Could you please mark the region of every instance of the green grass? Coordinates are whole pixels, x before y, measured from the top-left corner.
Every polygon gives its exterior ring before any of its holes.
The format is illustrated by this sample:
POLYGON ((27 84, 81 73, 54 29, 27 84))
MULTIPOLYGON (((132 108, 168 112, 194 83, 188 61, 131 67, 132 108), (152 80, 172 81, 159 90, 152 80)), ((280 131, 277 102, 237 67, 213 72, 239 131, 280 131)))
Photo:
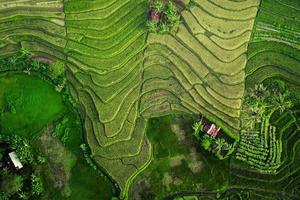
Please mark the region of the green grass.
MULTIPOLYGON (((34 137, 31 141, 35 148, 40 149, 39 143, 37 142, 41 132, 45 127, 54 121, 58 122, 63 118, 68 118, 67 123, 64 123, 63 130, 69 129, 69 135, 63 143, 65 151, 76 157, 70 157, 66 156, 65 159, 71 159, 70 162, 76 161, 71 170, 71 177, 69 182, 70 188, 72 192, 70 197, 63 197, 60 190, 53 188, 51 181, 46 178, 44 180, 44 184, 46 192, 46 196, 53 198, 60 199, 80 200, 85 199, 93 199, 110 200, 116 193, 113 183, 103 174, 92 169, 85 160, 82 152, 80 146, 83 142, 83 135, 79 117, 77 112, 73 111, 71 107, 63 102, 61 94, 55 91, 54 86, 43 80, 36 74, 28 75, 23 73, 16 72, 12 73, 2 73, 0 77, 0 107, 1 111, 6 104, 7 98, 12 98, 16 113, 10 113, 6 112, 1 115, 1 128, 6 131, 28 138, 34 137)), ((49 173, 47 165, 40 165, 41 169, 43 173, 49 173)))
POLYGON ((53 188, 51 184, 49 186, 50 189, 47 191, 52 199, 54 197, 60 199, 76 200, 89 199, 94 200, 92 199, 110 200, 116 193, 113 183, 103 174, 96 171, 91 168, 87 163, 84 158, 82 150, 81 151, 80 146, 83 142, 82 128, 80 124, 78 113, 72 111, 70 107, 67 113, 63 117, 68 119, 66 125, 65 123, 62 129, 69 128, 69 136, 64 143, 65 149, 71 153, 76 157, 76 162, 71 171, 71 176, 69 184, 71 191, 71 196, 67 197, 62 197, 58 191, 53 188), (56 193, 57 196, 52 196, 56 193))
POLYGON ((61 96, 50 83, 46 82, 37 76, 35 75, 28 75, 21 73, 5 73, 0 76, 0 111, 5 106, 7 98, 11 98, 16 111, 15 113, 8 112, 4 112, 1 117, 1 127, 4 131, 17 134, 29 138, 35 135, 49 123, 50 123, 62 113, 65 111, 64 104, 61 96))
POLYGON ((193 119, 187 116, 169 115, 162 117, 150 119, 148 124, 147 135, 150 141, 153 145, 153 160, 149 165, 137 178, 134 182, 130 190, 130 194, 129 199, 136 199, 132 197, 140 192, 147 194, 149 199, 161 199, 167 195, 180 191, 187 191, 196 192, 201 190, 212 191, 225 190, 229 183, 229 170, 229 164, 228 160, 219 161, 200 148, 200 144, 197 144, 192 138, 192 132, 191 128, 193 119), (170 184, 168 190, 168 186, 164 185, 163 181, 166 174, 168 174, 174 179, 176 177, 183 181, 180 185, 170 184), (199 165, 201 169, 194 173, 189 166, 193 162, 192 149, 195 149, 195 154, 199 165), (175 166, 170 163, 170 158, 174 158, 176 156, 184 156, 179 165, 175 166), (149 187, 144 188, 137 183, 140 181, 145 181, 149 183, 149 187), (180 125, 181 134, 180 132, 174 133, 171 127, 180 125), (178 141, 178 133, 183 135, 186 138, 182 141, 178 141))
POLYGON ((110 200, 116 193, 113 183, 103 174, 99 174, 88 165, 83 156, 83 154, 79 146, 82 142, 82 129, 81 125, 73 122, 77 121, 79 116, 72 112, 69 115, 69 124, 66 125, 71 129, 70 132, 71 133, 69 138, 65 145, 73 154, 77 156, 77 161, 72 171, 72 176, 70 182, 70 186, 72 191, 72 195, 69 199, 75 200, 92 199, 110 200))

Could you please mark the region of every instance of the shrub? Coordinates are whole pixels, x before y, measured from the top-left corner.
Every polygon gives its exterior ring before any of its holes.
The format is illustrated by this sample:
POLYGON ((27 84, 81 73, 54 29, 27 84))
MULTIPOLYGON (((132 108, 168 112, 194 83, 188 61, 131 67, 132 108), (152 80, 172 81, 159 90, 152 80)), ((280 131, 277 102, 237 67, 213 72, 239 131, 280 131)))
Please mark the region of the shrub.
POLYGON ((80 147, 82 149, 84 156, 84 157, 86 161, 90 166, 90 167, 96 171, 97 171, 97 166, 92 159, 92 157, 90 153, 90 151, 87 145, 85 144, 81 144, 80 147))
POLYGON ((7 135, 3 136, 4 141, 8 143, 13 150, 15 151, 19 158, 23 163, 27 163, 32 164, 34 161, 34 155, 32 151, 32 149, 29 143, 26 139, 22 138, 19 136, 12 134, 14 135, 7 135))
POLYGON ((1 191, 9 197, 15 194, 22 189, 23 185, 23 177, 19 175, 13 174, 12 174, 6 169, 4 169, 1 173, 1 191))
POLYGON ((38 196, 42 194, 44 190, 41 179, 37 175, 33 174, 31 176, 31 180, 32 194, 38 196))
POLYGON ((205 135, 202 137, 201 144, 201 146, 206 150, 211 151, 211 145, 213 141, 213 138, 209 137, 211 136, 205 135))
POLYGON ((65 66, 63 62, 59 61, 57 61, 53 62, 51 65, 50 63, 49 69, 49 73, 52 79, 54 79, 58 78, 58 77, 63 75, 65 71, 65 66))
POLYGON ((165 34, 169 33, 174 34, 177 32, 180 22, 180 18, 179 13, 175 5, 172 1, 156 0, 150 5, 150 9, 147 23, 146 24, 148 28, 149 31, 152 32, 161 34, 165 34))

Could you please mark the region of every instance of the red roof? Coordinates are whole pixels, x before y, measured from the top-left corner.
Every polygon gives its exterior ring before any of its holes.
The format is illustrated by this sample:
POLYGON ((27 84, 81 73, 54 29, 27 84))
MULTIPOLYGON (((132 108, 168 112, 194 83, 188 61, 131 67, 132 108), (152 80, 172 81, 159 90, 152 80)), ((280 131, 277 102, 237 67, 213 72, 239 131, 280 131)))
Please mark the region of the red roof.
POLYGON ((161 12, 157 12, 153 10, 150 10, 148 15, 149 19, 154 20, 152 21, 157 21, 158 22, 159 21, 161 16, 161 12))
POLYGON ((212 137, 216 137, 220 130, 220 127, 219 127, 212 123, 206 123, 203 128, 203 132, 204 131, 209 135, 212 137))

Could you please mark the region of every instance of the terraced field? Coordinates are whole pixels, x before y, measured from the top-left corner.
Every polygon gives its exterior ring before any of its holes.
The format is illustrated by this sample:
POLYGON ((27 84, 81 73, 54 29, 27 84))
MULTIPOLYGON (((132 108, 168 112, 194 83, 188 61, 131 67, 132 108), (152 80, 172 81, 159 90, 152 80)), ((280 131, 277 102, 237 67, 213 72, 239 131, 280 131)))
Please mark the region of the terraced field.
POLYGON ((197 113, 201 112, 221 121, 224 126, 234 132, 233 137, 238 138, 239 120, 239 110, 244 89, 244 68, 246 64, 246 51, 259 1, 232 2, 226 1, 195 1, 195 5, 182 12, 184 22, 175 37, 168 35, 162 36, 150 34, 147 39, 144 23, 148 5, 145 0, 133 1, 120 1, 122 0, 85 2, 79 1, 23 1, 15 0, 8 3, 1 3, 1 55, 10 55, 22 46, 45 60, 59 59, 64 61, 67 65, 67 77, 73 96, 77 97, 82 108, 87 140, 91 148, 94 158, 116 181, 125 196, 130 181, 151 159, 151 146, 145 136, 145 130, 148 118, 174 112, 197 113), (219 11, 216 16, 214 9, 219 11))
MULTIPOLYGON (((249 44, 248 53, 248 60, 245 72, 246 72, 246 89, 253 88, 255 84, 262 83, 272 79, 279 79, 284 80, 291 89, 299 93, 300 79, 299 80, 300 72, 300 59, 299 61, 300 53, 299 40, 300 28, 299 21, 300 13, 299 15, 300 5, 298 1, 292 1, 288 2, 284 1, 272 1, 266 0, 261 3, 261 10, 258 14, 253 32, 252 38, 249 44), (287 13, 282 11, 289 11, 288 16, 287 13)), ((249 141, 249 139, 246 135, 245 138, 241 137, 241 141, 249 141)), ((265 146, 265 150, 269 151, 268 146, 265 146)), ((277 133, 275 126, 273 131, 277 133)), ((277 164, 274 168, 280 167, 277 164)), ((282 146, 277 143, 277 147, 282 146)), ((238 157, 243 160, 238 153, 238 157)), ((285 142, 280 140, 278 143, 285 142)), ((256 142, 254 145, 259 146, 256 142)))
MULTIPOLYGON (((100 0, 92 1, 70 0, 12 0, 0 2, 0 56, 9 56, 22 47, 26 48, 40 60, 47 62, 62 60, 67 66, 67 80, 72 94, 79 102, 87 140, 92 152, 94 160, 116 181, 121 190, 121 197, 126 198, 128 188, 131 182, 151 161, 152 147, 145 134, 149 118, 175 113, 202 114, 215 120, 234 139, 239 140, 240 120, 240 111, 245 89, 272 78, 284 79, 290 87, 297 91, 300 87, 300 24, 300 6, 298 0, 248 0, 240 1, 218 0, 200 0, 186 1, 185 8, 181 11, 182 22, 176 35, 168 35, 148 34, 145 25, 148 7, 148 0, 100 0)), ((252 187, 255 181, 263 183, 269 178, 273 180, 264 189, 269 190, 272 184, 286 185, 285 191, 295 193, 298 188, 292 187, 299 181, 297 176, 290 181, 284 174, 291 170, 298 174, 298 168, 292 160, 297 160, 299 122, 295 119, 300 117, 297 109, 294 113, 286 114, 274 119, 274 123, 280 123, 281 119, 288 119, 290 127, 279 125, 277 129, 282 137, 283 148, 287 154, 280 157, 285 163, 278 168, 278 174, 272 178, 255 174, 253 180, 246 177, 255 173, 233 163, 233 185, 242 184, 244 188, 252 187)))
POLYGON ((259 83, 269 78, 276 77, 283 79, 295 86, 299 87, 300 63, 300 25, 299 21, 300 17, 300 6, 299 1, 295 0, 290 1, 284 0, 275 0, 277 1, 263 0, 261 6, 261 10, 258 15, 256 20, 256 24, 253 31, 253 35, 249 46, 248 57, 248 61, 246 69, 246 79, 247 87, 252 87, 255 83, 259 83))
POLYGON ((277 127, 278 131, 276 132, 278 140, 282 141, 282 152, 280 161, 280 166, 277 168, 276 173, 268 174, 262 174, 255 170, 247 169, 249 167, 241 166, 239 162, 232 162, 231 169, 231 176, 232 186, 243 189, 251 188, 258 191, 265 192, 279 192, 281 196, 286 197, 295 198, 300 195, 299 190, 300 173, 299 162, 300 137, 299 132, 300 123, 299 122, 299 106, 293 110, 295 112, 286 112, 280 116, 279 113, 273 115, 270 121, 273 125, 277 127))
POLYGON ((151 155, 151 147, 145 135, 145 131, 147 120, 139 115, 139 99, 142 81, 143 59, 142 53, 145 46, 146 34, 146 30, 144 26, 147 7, 147 2, 143 0, 135 1, 128 1, 119 0, 115 1, 97 1, 93 2, 73 1, 69 1, 65 2, 66 21, 68 42, 66 46, 66 51, 68 55, 68 77, 73 95, 77 97, 85 113, 84 124, 86 131, 86 136, 96 162, 106 170, 118 184, 122 191, 121 194, 125 194, 130 181, 147 163, 150 159, 151 155))
POLYGON ((31 52, 42 57, 49 59, 57 59, 62 60, 66 57, 63 53, 66 43, 66 31, 64 25, 65 24, 64 20, 65 16, 63 10, 63 0, 50 0, 52 1, 42 0, 35 1, 29 0, 12 0, 10 1, 0 1, 0 26, 1 30, 0 37, 0 55, 4 56, 9 55, 17 51, 21 47, 25 47, 31 52))
MULTIPOLYGON (((255 84, 263 83, 275 79, 280 79, 285 81, 289 88, 299 93, 300 60, 299 33, 300 35, 299 16, 300 5, 298 0, 289 1, 285 0, 278 0, 274 1, 264 0, 261 4, 254 28, 253 33, 248 50, 248 60, 246 68, 246 90, 253 88, 255 84)), ((277 153, 278 158, 271 156, 268 160, 277 159, 281 161, 275 166, 276 170, 271 173, 259 173, 257 170, 251 169, 247 166, 236 161, 232 162, 231 169, 232 170, 231 177, 232 185, 242 189, 247 188, 251 188, 256 191, 266 194, 269 192, 279 192, 278 197, 283 198, 295 199, 299 198, 299 179, 300 175, 299 162, 299 129, 299 106, 296 107, 282 114, 276 112, 270 119, 270 127, 274 128, 273 138, 265 138, 270 142, 275 141, 282 144, 276 147, 282 146, 282 151, 277 153)), ((272 152, 272 147, 267 145, 263 151, 272 152)), ((241 141, 249 140, 241 135, 241 141)), ((272 194, 263 197, 271 199, 272 194)), ((254 147, 258 143, 253 143, 254 147)), ((259 198, 263 198, 261 193, 259 198)))
POLYGON ((239 120, 241 101, 244 91, 244 83, 245 75, 244 70, 247 60, 246 52, 248 43, 259 3, 259 1, 245 1, 241 2, 221 1, 213 1, 195 0, 190 9, 182 11, 183 23, 175 37, 168 35, 163 36, 152 34, 148 35, 148 46, 145 52, 145 61, 144 65, 145 69, 143 76, 144 82, 142 90, 141 107, 141 114, 146 117, 172 112, 202 113, 213 117, 219 121, 226 127, 235 133, 232 137, 238 138, 238 130, 240 126, 239 120))

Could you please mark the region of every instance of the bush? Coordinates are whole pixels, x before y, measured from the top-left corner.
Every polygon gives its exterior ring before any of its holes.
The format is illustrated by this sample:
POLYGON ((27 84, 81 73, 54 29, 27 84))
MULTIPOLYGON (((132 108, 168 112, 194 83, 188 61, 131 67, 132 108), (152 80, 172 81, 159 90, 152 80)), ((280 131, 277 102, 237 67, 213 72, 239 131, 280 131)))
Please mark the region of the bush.
POLYGON ((8 143, 13 150, 15 151, 19 158, 23 163, 27 163, 32 164, 34 161, 34 157, 31 146, 27 140, 16 135, 6 135, 4 136, 3 137, 4 141, 8 143))
POLYGON ((175 5, 172 1, 156 0, 150 5, 150 9, 147 23, 146 24, 148 28, 149 31, 152 32, 161 34, 165 34, 170 33, 174 35, 177 31, 180 23, 180 18, 179 13, 175 5))
POLYGON ((88 146, 85 144, 81 144, 80 147, 82 149, 84 156, 84 157, 86 161, 91 167, 93 169, 96 171, 97 171, 97 166, 92 159, 92 157, 89 150, 88 146))
POLYGON ((1 173, 1 191, 9 197, 15 194, 22 189, 23 185, 23 177, 19 175, 13 174, 12 174, 6 169, 4 169, 1 173))
POLYGON ((41 179, 37 175, 33 174, 31 176, 31 180, 32 194, 38 196, 42 194, 44 190, 41 179))
POLYGON ((59 61, 57 61, 53 62, 51 65, 50 63, 49 69, 49 73, 51 78, 54 79, 58 78, 59 76, 63 76, 63 75, 65 71, 65 66, 63 62, 59 61))

